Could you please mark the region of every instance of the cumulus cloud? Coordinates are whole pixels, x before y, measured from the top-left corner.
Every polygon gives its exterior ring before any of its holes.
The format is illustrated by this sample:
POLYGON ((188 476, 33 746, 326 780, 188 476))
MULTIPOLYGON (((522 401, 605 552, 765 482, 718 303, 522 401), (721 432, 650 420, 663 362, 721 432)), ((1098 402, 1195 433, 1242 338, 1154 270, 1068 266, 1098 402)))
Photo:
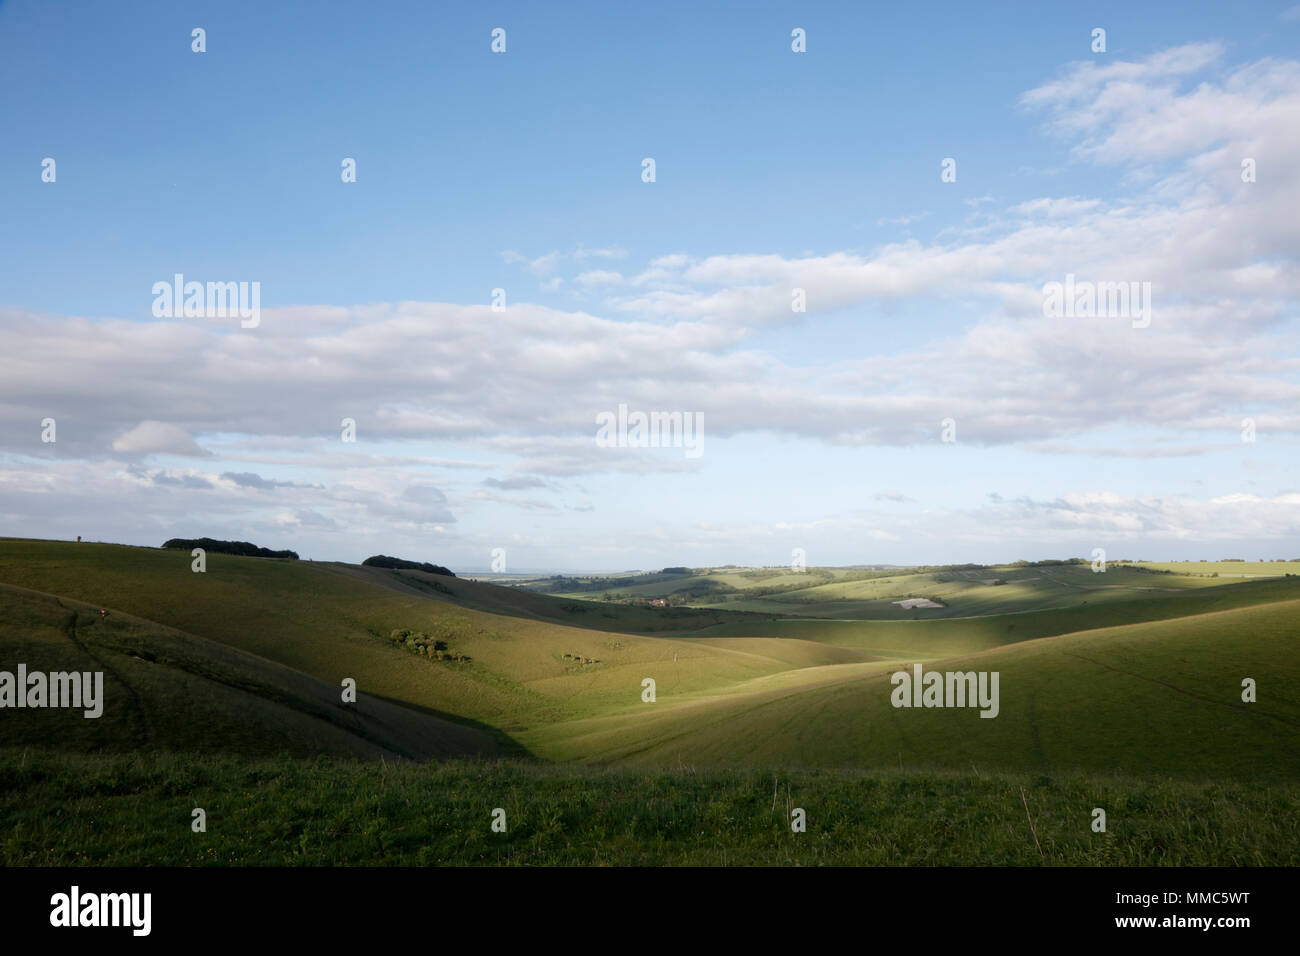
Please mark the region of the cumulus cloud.
POLYGON ((456 519, 449 509, 447 496, 438 488, 430 484, 420 483, 411 485, 400 495, 403 505, 410 505, 408 512, 409 518, 419 524, 432 523, 441 524, 454 523, 456 519))
POLYGON ((306 528, 318 530, 333 530, 338 527, 337 522, 315 511, 308 509, 302 509, 295 512, 277 514, 272 520, 272 524, 284 528, 306 528))
POLYGON ((145 420, 118 437, 112 443, 112 449, 118 453, 145 455, 158 453, 197 457, 209 454, 198 445, 185 429, 176 424, 154 420, 145 420))
POLYGON ((574 280, 577 284, 584 286, 599 286, 619 284, 623 280, 623 276, 619 273, 607 270, 591 270, 580 273, 574 280))

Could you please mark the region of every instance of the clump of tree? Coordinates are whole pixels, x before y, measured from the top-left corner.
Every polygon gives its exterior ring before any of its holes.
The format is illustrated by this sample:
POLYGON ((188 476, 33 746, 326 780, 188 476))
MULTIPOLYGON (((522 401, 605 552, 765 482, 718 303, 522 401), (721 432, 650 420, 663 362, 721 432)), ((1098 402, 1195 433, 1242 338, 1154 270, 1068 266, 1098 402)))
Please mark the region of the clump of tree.
POLYGON ((661 573, 667 575, 684 575, 692 573, 690 568, 684 567, 668 567, 663 569, 661 573))
POLYGON ((446 641, 437 639, 429 634, 408 629, 394 629, 390 635, 390 641, 396 646, 409 652, 435 660, 468 663, 471 658, 450 648, 446 641))
POLYGON ((455 577, 454 573, 445 567, 425 562, 417 562, 384 555, 376 555, 363 560, 362 565, 392 569, 417 570, 429 573, 455 577))
POLYGON ((166 549, 192 550, 199 547, 206 552, 237 555, 298 560, 300 555, 291 550, 275 551, 257 546, 249 542, 217 540, 205 537, 197 539, 186 539, 174 538, 168 540, 161 546, 166 549))

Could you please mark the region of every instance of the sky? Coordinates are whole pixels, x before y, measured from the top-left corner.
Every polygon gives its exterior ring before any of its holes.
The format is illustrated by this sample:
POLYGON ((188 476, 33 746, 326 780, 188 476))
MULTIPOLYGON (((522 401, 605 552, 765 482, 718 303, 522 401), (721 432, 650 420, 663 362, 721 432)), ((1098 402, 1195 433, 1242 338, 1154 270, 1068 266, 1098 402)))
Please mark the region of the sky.
POLYGON ((784 3, 56 3, 0 1, 0 535, 154 544, 171 537, 234 538, 320 560, 358 561, 377 552, 481 571, 619 571, 678 565, 787 565, 798 548, 808 565, 985 563, 1092 555, 1136 559, 1300 558, 1300 270, 1300 5, 1285 2, 788 4, 784 3), (256 325, 225 314, 159 315, 157 286, 183 281, 258 284, 256 325), (697 446, 641 447, 600 433, 622 405, 631 413, 679 413, 699 429, 697 446), (1123 282, 1148 315, 1050 314, 1046 288, 1123 282))

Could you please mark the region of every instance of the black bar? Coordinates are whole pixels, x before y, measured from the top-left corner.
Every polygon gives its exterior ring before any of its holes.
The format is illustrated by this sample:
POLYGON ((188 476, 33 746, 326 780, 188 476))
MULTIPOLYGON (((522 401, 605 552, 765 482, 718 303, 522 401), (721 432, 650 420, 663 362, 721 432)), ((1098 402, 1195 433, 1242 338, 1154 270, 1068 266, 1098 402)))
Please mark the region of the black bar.
POLYGON ((244 943, 280 939, 329 945, 353 938, 378 945, 401 934, 441 947, 460 937, 500 939, 515 932, 537 944, 557 932, 589 934, 598 929, 625 930, 627 940, 666 944, 691 923, 704 931, 762 938, 774 933, 821 934, 837 924, 864 941, 913 934, 926 941, 1131 939, 1135 942, 1204 940, 1231 945, 1253 931, 1276 933, 1286 928, 1294 871, 1286 869, 1043 868, 823 869, 753 868, 655 870, 630 868, 411 868, 212 868, 0 868, 0 922, 8 943, 20 938, 83 943, 244 943), (76 886, 81 893, 150 893, 150 932, 139 938, 126 927, 52 927, 52 897, 76 886), (1116 926, 1116 918, 1132 918, 1249 918, 1249 927, 1116 926), (1189 894, 1238 894, 1230 897, 1188 901, 1189 894), (1120 897, 1155 896, 1155 902, 1117 902, 1120 897))

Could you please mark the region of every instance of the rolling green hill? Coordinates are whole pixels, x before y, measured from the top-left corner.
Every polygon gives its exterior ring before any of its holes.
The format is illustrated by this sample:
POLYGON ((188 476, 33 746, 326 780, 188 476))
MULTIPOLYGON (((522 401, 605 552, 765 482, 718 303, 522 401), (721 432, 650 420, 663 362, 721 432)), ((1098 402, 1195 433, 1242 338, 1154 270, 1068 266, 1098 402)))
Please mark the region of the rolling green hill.
MULTIPOLYGON (((784 658, 596 629, 586 609, 566 610, 573 602, 414 572, 209 554, 206 573, 192 572, 188 553, 111 545, 0 539, 0 581, 152 621, 299 671, 335 688, 345 676, 354 679, 362 696, 378 697, 436 716, 489 724, 508 735, 514 727, 601 712, 622 698, 638 699, 644 668, 660 661, 675 661, 678 686, 691 691, 780 671, 790 666, 784 658), (393 645, 392 631, 405 628, 425 632, 471 660, 463 663, 430 660, 393 645), (475 606, 507 607, 520 598, 527 609, 582 620, 582 627, 554 623, 537 616, 514 616, 477 610, 475 606), (436 578, 458 590, 427 590, 419 579, 436 578)), ((809 646, 805 653, 837 659, 865 654, 809 646)), ((630 609, 632 622, 643 624, 657 611, 630 609)))
MULTIPOLYGON (((0 602, 17 602, 15 586, 114 611, 104 626, 78 618, 77 630, 109 635, 119 620, 150 631, 150 654, 167 633, 200 658, 221 652, 262 674, 262 697, 272 699, 293 673, 316 689, 306 697, 336 716, 339 681, 353 677, 364 701, 400 706, 394 717, 439 721, 426 744, 368 733, 375 746, 410 755, 511 752, 552 760, 608 764, 892 768, 1008 770, 1151 771, 1200 779, 1249 774, 1300 777, 1296 732, 1300 679, 1295 669, 1300 577, 1221 581, 1115 568, 1102 586, 1086 566, 1007 568, 1022 585, 977 585, 1001 595, 978 616, 948 614, 974 586, 953 570, 923 571, 917 580, 950 577, 952 603, 941 616, 838 620, 606 604, 403 570, 210 554, 206 573, 192 573, 188 555, 148 548, 5 539, 0 544, 0 602), (964 710, 895 710, 889 704, 889 674, 916 660, 935 670, 998 670, 1002 675, 1002 713, 991 721, 964 710), (445 645, 460 660, 435 660, 392 637, 406 629, 445 645), (1241 677, 1260 680, 1260 702, 1239 702, 1241 677), (644 679, 655 680, 657 701, 642 701, 644 679)), ((823 609, 846 600, 876 601, 865 589, 905 589, 903 570, 839 570, 805 578, 779 569, 753 573, 731 568, 719 577, 764 588, 808 580, 823 609)), ((36 611, 16 604, 0 647, 8 661, 37 632, 58 635, 61 618, 48 610, 39 628, 21 623, 36 611)), ((139 699, 166 698, 162 713, 181 707, 184 693, 139 681, 142 660, 119 669, 139 699)), ((172 667, 169 680, 197 681, 206 665, 172 667)), ((115 746, 128 750, 140 732, 121 725, 115 746)), ((214 711, 236 715, 239 709, 212 703, 214 711)), ((211 734, 243 741, 233 729, 211 734)))
POLYGON ((996 719, 981 719, 975 710, 893 708, 889 675, 911 660, 816 667, 752 681, 742 694, 660 694, 656 703, 597 718, 552 726, 521 736, 527 745, 561 759, 644 765, 666 765, 897 768, 1155 773, 1199 779, 1300 780, 1300 600, 1110 628, 998 647, 980 653, 929 660, 926 670, 999 671, 1001 712, 996 719), (1259 681, 1259 702, 1241 702, 1242 678, 1259 681))
POLYGON ((21 661, 31 671, 87 671, 104 673, 102 716, 87 719, 82 709, 6 709, 0 719, 0 746, 30 746, 75 752, 136 752, 154 750, 206 753, 329 755, 361 757, 400 756, 421 759, 502 753, 497 735, 396 706, 373 696, 361 695, 353 706, 341 703, 341 688, 224 645, 116 611, 104 619, 92 605, 0 584, 0 668, 12 672, 21 661))

